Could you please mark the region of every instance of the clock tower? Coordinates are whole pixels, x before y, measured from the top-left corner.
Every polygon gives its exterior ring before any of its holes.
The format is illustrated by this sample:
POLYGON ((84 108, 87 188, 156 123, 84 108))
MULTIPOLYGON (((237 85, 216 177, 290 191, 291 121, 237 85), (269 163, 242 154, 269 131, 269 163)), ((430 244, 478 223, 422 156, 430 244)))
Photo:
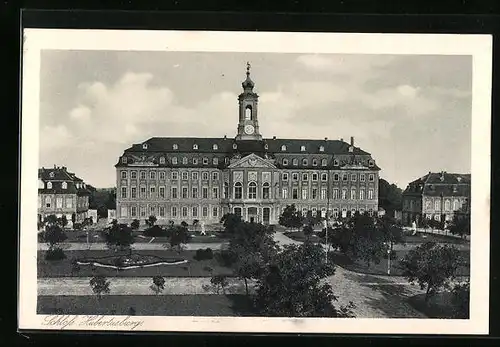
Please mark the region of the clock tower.
POLYGON ((262 137, 259 132, 258 117, 258 111, 257 107, 258 103, 258 95, 253 91, 254 83, 250 77, 250 64, 247 62, 246 80, 242 83, 243 91, 238 97, 239 103, 239 119, 236 140, 262 140, 262 137))

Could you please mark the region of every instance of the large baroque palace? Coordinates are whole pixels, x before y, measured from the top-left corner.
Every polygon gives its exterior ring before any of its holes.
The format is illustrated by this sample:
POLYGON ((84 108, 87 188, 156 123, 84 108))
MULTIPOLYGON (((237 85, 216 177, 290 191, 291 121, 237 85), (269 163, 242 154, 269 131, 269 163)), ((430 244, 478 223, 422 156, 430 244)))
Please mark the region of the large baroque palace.
POLYGON ((355 146, 352 136, 349 143, 342 140, 319 140, 263 138, 260 132, 258 117, 258 95, 254 90, 254 83, 250 77, 250 66, 247 65, 246 78, 242 84, 243 92, 238 96, 239 106, 237 134, 234 138, 155 137, 127 148, 116 163, 117 191, 117 219, 124 224, 136 219, 143 220, 153 214, 161 225, 171 220, 177 223, 184 221, 190 223, 196 219, 206 224, 218 223, 225 213, 235 213, 241 215, 244 220, 276 225, 282 211, 287 205, 294 204, 304 214, 310 211, 315 214, 332 217, 346 216, 354 211, 376 213, 378 209, 378 174, 380 170, 370 154, 355 146))

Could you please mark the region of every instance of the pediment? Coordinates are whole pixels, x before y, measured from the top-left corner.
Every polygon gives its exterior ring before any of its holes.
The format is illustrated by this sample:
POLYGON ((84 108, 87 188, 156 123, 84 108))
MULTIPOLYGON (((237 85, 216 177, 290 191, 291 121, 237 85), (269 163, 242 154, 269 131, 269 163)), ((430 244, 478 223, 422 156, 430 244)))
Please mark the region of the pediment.
POLYGON ((244 157, 234 162, 229 165, 229 168, 266 168, 275 169, 276 167, 270 159, 265 159, 258 156, 254 154, 250 154, 250 155, 244 157))

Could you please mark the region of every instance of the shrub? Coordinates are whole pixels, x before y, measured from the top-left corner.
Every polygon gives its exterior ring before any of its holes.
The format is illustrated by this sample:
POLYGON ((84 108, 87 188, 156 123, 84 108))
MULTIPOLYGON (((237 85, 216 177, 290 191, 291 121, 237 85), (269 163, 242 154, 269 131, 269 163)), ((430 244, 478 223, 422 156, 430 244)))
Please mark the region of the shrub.
POLYGON ((456 284, 452 291, 452 301, 454 305, 456 318, 463 319, 469 319, 470 291, 470 283, 469 282, 461 284, 456 284))
POLYGON ((55 248, 50 250, 49 248, 45 254, 45 259, 48 260, 52 261, 57 260, 61 260, 66 259, 66 256, 62 248, 57 247, 55 248))
POLYGON ((208 248, 204 249, 198 249, 194 258, 194 259, 199 261, 204 260, 208 260, 213 259, 214 256, 211 248, 208 248))
POLYGON ((143 234, 146 236, 151 237, 164 237, 168 236, 168 234, 167 230, 164 229, 157 225, 155 225, 151 227, 145 230, 144 230, 143 234))
POLYGON ((82 228, 82 224, 80 223, 74 223, 73 225, 73 229, 76 230, 81 230, 82 228))
POLYGON ((222 265, 227 267, 230 266, 236 262, 237 258, 236 254, 228 250, 223 250, 215 254, 215 259, 222 265))

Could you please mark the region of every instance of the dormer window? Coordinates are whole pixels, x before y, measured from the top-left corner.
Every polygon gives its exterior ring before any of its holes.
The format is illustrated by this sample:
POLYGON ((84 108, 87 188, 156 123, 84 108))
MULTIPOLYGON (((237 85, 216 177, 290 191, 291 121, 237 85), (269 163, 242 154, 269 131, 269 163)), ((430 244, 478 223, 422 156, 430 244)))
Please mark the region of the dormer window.
POLYGON ((178 157, 173 157, 172 160, 172 164, 174 164, 174 165, 178 163, 177 158, 178 157))
POLYGON ((218 165, 218 158, 216 157, 214 157, 212 161, 213 163, 213 165, 218 165))
POLYGON ((298 165, 298 159, 294 158, 296 159, 293 159, 293 165, 296 166, 298 165))
POLYGON ((188 164, 188 160, 187 157, 183 157, 182 160, 182 164, 187 165, 188 164))
POLYGON ((197 144, 193 144, 193 150, 197 150, 198 149, 198 145, 197 144))
POLYGON ((178 149, 178 145, 177 144, 173 144, 172 148, 174 149, 172 150, 177 150, 178 149))
POLYGON ((317 159, 313 159, 312 164, 314 165, 312 166, 317 166, 318 164, 318 163, 317 159))
POLYGON ((282 145, 281 147, 281 151, 286 151, 287 149, 286 145, 282 145))
POLYGON ((51 182, 47 182, 47 189, 52 189, 52 183, 51 182))
POLYGON ((122 163, 125 164, 127 163, 127 157, 122 157, 122 163))
POLYGON ((369 160, 369 167, 373 167, 374 165, 374 161, 373 160, 369 160))
POLYGON ((307 166, 308 164, 308 160, 304 158, 302 161, 302 165, 307 166))
POLYGON ((282 162, 284 166, 287 166, 288 164, 288 159, 284 158, 282 162))
POLYGON ((339 166, 339 160, 338 159, 334 159, 334 166, 339 166))
POLYGON ((193 161, 193 165, 197 165, 198 163, 198 159, 197 158, 193 158, 192 163, 193 161))
POLYGON ((264 147, 265 150, 268 150, 269 149, 268 144, 265 144, 264 147))
POLYGON ((348 149, 349 152, 352 153, 354 148, 353 146, 350 146, 348 149))
POLYGON ((301 146, 301 152, 305 152, 306 151, 306 147, 305 146, 301 146))
POLYGON ((159 162, 160 160, 160 164, 165 164, 165 157, 162 156, 162 158, 161 156, 159 162))
POLYGON ((320 152, 324 152, 324 146, 320 146, 319 149, 320 152))
POLYGON ((148 149, 148 146, 145 142, 142 147, 144 148, 142 149, 148 149))
POLYGON ((209 161, 209 159, 205 157, 203 159, 203 163, 204 165, 208 165, 209 161))
POLYGON ((235 142, 232 147, 235 151, 237 149, 237 145, 235 142))
POLYGON ((50 172, 49 175, 49 177, 54 178, 54 172, 50 172))
POLYGON ((327 166, 327 159, 322 159, 321 164, 323 166, 327 166))
POLYGON ((218 150, 218 145, 216 144, 213 145, 213 150, 218 150))
POLYGON ((458 190, 456 185, 454 185, 453 187, 453 191, 455 194, 458 190))

